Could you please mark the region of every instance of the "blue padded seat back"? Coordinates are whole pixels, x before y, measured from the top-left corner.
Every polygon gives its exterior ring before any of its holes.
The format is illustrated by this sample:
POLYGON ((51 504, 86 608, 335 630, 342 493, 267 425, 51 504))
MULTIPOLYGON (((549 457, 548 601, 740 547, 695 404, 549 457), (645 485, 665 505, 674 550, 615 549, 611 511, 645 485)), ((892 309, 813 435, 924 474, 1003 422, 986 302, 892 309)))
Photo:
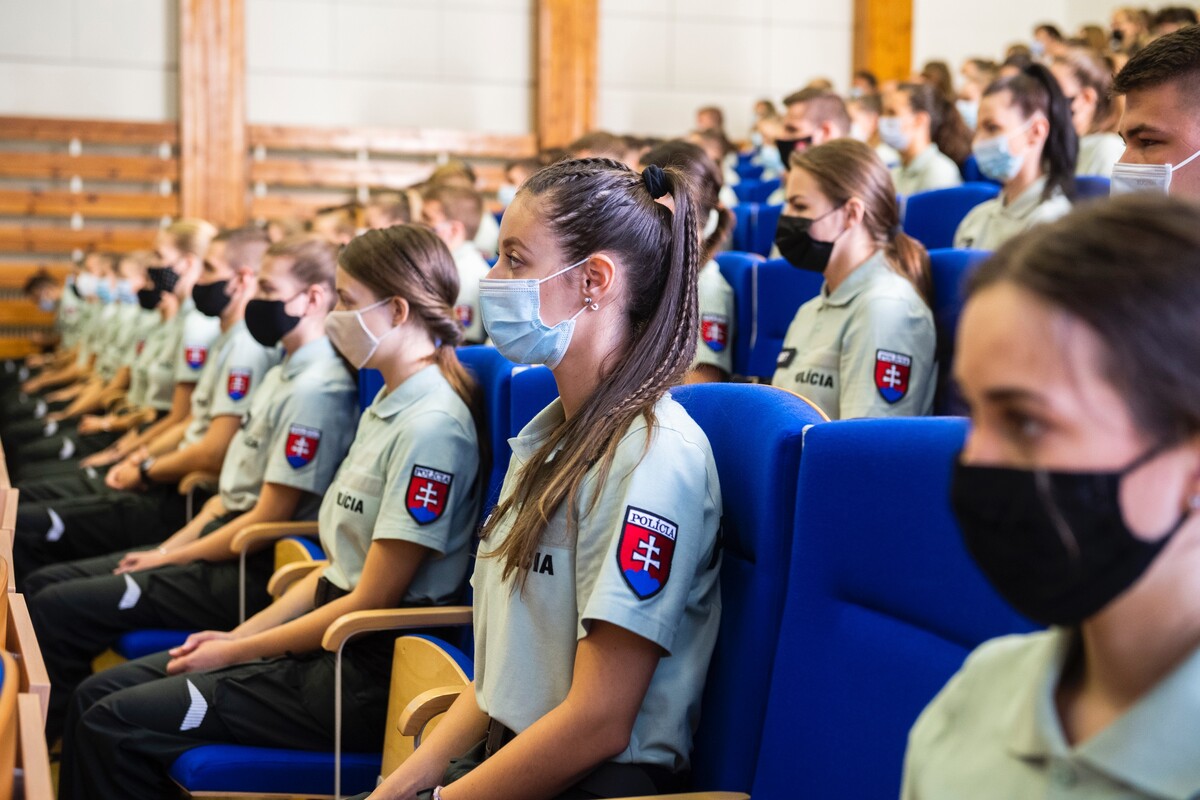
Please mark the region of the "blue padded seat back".
POLYGON ((774 374, 778 358, 787 330, 801 305, 819 294, 824 281, 820 274, 795 268, 784 259, 764 261, 752 254, 724 253, 716 257, 722 273, 733 289, 735 297, 736 331, 733 355, 735 374, 747 377, 769 378, 774 374))
POLYGON ((113 648, 114 652, 128 660, 133 660, 148 655, 162 652, 173 648, 182 645, 195 630, 153 629, 142 629, 128 632, 120 636, 113 648))
POLYGON ((365 411, 372 403, 377 395, 384 387, 384 380, 380 371, 373 369, 363 369, 358 372, 359 400, 359 412, 365 411))
POLYGON ((509 415, 511 377, 514 364, 505 358, 493 347, 482 345, 458 347, 457 353, 461 362, 478 382, 482 393, 487 430, 480 434, 488 436, 491 452, 491 466, 487 484, 484 506, 484 514, 494 503, 511 454, 508 444, 507 420, 509 415))
POLYGON ((718 470, 723 501, 721 589, 722 600, 721 627, 707 681, 692 761, 694 784, 707 790, 748 791, 753 778, 766 706, 770 672, 787 586, 787 572, 797 478, 805 429, 824 420, 822 413, 797 395, 772 387, 753 384, 701 384, 672 389, 672 394, 708 436, 718 470))
POLYGON ((997 184, 980 182, 969 182, 956 187, 916 193, 906 199, 903 226, 905 233, 921 242, 928 250, 953 247, 954 237, 960 223, 974 207, 997 196, 1001 188, 997 184))
POLYGON ((764 180, 760 179, 744 179, 732 187, 740 203, 766 203, 773 193, 781 187, 781 179, 764 180))
POLYGON ((898 798, 907 733, 918 715, 979 643, 997 636, 1034 628, 999 598, 968 556, 948 504, 950 471, 968 428, 964 419, 910 418, 841 421, 813 427, 806 437, 801 464, 788 591, 772 678, 763 742, 752 796, 759 800, 799 797, 843 797, 870 800, 898 798))
MULTIPOLYGON (((740 182, 760 180, 764 172, 764 167, 751 161, 754 155, 744 156, 739 153, 739 162, 735 167, 735 171, 739 178, 740 182)), ((734 189, 740 184, 734 184, 734 189)))
POLYGON ((513 438, 539 413, 558 397, 557 385, 550 369, 541 365, 518 369, 512 380, 512 399, 509 429, 513 438))
POLYGON ((976 182, 991 183, 997 186, 1001 185, 985 175, 979 167, 975 156, 971 153, 960 167, 960 171, 964 182, 976 182))
POLYGON ((1090 176, 1077 176, 1076 181, 1077 190, 1076 201, 1080 201, 1106 198, 1110 195, 1111 181, 1109 177, 1089 175, 1090 176))
POLYGON ((776 231, 783 206, 775 205, 759 204, 751 235, 750 250, 764 256, 769 256, 773 249, 776 231))
POLYGON ((936 249, 929 252, 934 297, 932 310, 936 328, 937 341, 936 352, 938 371, 934 410, 935 414, 965 414, 966 408, 951 379, 958 323, 964 303, 964 293, 967 279, 977 266, 990 255, 989 251, 963 249, 936 249))

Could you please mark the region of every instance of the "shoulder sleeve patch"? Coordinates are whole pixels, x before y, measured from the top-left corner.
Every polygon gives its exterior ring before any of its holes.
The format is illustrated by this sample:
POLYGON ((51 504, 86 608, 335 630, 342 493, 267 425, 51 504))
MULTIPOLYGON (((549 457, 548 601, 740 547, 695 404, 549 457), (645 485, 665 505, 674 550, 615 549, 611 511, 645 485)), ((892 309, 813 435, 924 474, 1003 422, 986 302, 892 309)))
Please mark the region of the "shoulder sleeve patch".
POLYGON ((440 519, 447 507, 448 497, 454 475, 419 465, 414 465, 406 493, 406 508, 411 517, 420 525, 426 525, 440 519))
POLYGON ((185 360, 188 366, 194 370, 198 370, 203 367, 206 361, 208 352, 207 346, 201 345, 188 345, 185 349, 185 360))
POLYGON ((909 387, 912 362, 911 356, 887 350, 879 349, 876 353, 874 369, 875 383, 881 397, 890 404, 894 404, 900 401, 906 394, 909 387))
POLYGON ((229 398, 235 401, 239 401, 245 398, 250 391, 252 380, 252 370, 240 367, 234 367, 229 370, 227 381, 227 391, 229 398))
POLYGON ((322 434, 321 430, 296 424, 291 424, 285 444, 285 456, 288 463, 294 469, 301 469, 312 462, 318 450, 322 434))
POLYGON ((632 506, 627 506, 617 552, 618 565, 625 582, 639 600, 649 599, 661 592, 669 579, 678 529, 675 523, 666 518, 632 506))

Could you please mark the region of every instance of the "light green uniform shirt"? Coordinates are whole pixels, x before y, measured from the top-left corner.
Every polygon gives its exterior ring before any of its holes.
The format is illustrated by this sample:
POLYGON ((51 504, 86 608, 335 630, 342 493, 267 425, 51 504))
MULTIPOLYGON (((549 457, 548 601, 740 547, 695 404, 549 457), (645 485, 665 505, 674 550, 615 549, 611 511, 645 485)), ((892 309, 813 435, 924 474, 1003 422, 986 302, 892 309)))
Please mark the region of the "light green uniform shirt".
MULTIPOLYGON (((145 404, 157 411, 169 411, 172 405, 178 363, 182 349, 182 342, 190 314, 197 314, 190 297, 177 313, 159 329, 158 333, 147 341, 146 350, 150 351, 150 360, 146 372, 145 404)), ((207 343, 219 333, 219 324, 206 341, 205 352, 207 352, 207 343)), ((194 383, 198 376, 191 376, 188 382, 194 383)))
POLYGON ((910 734, 902 795, 905 800, 1002 800, 1038 798, 1104 800, 1187 800, 1200 795, 1200 650, 1195 651, 1136 704, 1099 733, 1074 747, 1066 743, 1054 697, 1069 654, 1079 645, 1075 634, 1062 628, 1027 635, 1003 637, 981 645, 920 716, 910 734))
POLYGON ((241 427, 231 441, 222 466, 219 483, 222 506, 231 511, 246 512, 256 504, 264 482, 291 487, 307 493, 294 514, 296 519, 314 519, 321 499, 353 441, 357 414, 357 392, 355 383, 327 338, 323 337, 300 348, 266 373, 261 385, 255 390, 241 427))
MULTIPOLYGON (((160 353, 171 347, 170 340, 177 339, 178 325, 176 318, 164 320, 159 310, 153 310, 154 323, 146 331, 131 366, 130 387, 127 396, 128 403, 135 407, 155 407, 150 400, 151 375, 153 370, 161 364, 162 358, 160 353)), ((168 362, 165 378, 173 377, 173 362, 168 362)), ((170 385, 173 392, 173 380, 170 385)))
POLYGON ((219 318, 207 316, 196 310, 194 302, 189 298, 178 313, 182 318, 181 337, 174 355, 174 380, 178 383, 198 383, 201 372, 209 359, 211 346, 221 333, 219 318))
POLYGON ((323 576, 346 592, 357 586, 372 540, 391 539, 412 542, 433 551, 425 557, 404 595, 403 602, 417 604, 447 604, 457 598, 468 568, 471 543, 481 509, 482 488, 477 484, 479 457, 476 430, 469 410, 434 364, 418 371, 389 393, 385 387, 361 416, 355 438, 320 507, 319 524, 321 544, 331 560, 323 576))
POLYGON ((130 341, 136 334, 139 319, 144 312, 137 304, 115 303, 116 311, 109 328, 110 334, 98 352, 96 371, 105 381, 110 380, 124 364, 130 341))
POLYGON ((717 367, 728 375, 732 373, 732 348, 734 332, 734 292, 722 275, 716 260, 710 260, 702 269, 698 277, 698 295, 700 319, 699 339, 692 367, 703 364, 717 367))
POLYGON ((1011 238, 1041 223, 1051 222, 1069 213, 1072 207, 1071 201, 1057 189, 1048 200, 1043 200, 1042 195, 1048 179, 1044 176, 1036 181, 1010 203, 1006 205, 1002 194, 977 206, 969 212, 960 224, 955 234, 954 247, 987 250, 995 250, 1011 238))
MULTIPOLYGON (((574 526, 568 524, 566 503, 557 509, 543 533, 523 590, 514 587, 515 575, 503 582, 503 560, 486 556, 501 546, 510 529, 502 520, 480 547, 474 574, 475 690, 480 709, 519 734, 562 703, 569 692, 578 643, 596 620, 619 626, 658 645, 663 652, 632 730, 629 746, 614 761, 658 765, 677 771, 688 768, 693 734, 699 719, 701 695, 720 620, 718 528, 723 508, 717 472, 707 437, 679 404, 666 395, 655 407, 656 422, 648 450, 646 421, 639 416, 622 438, 602 489, 599 485, 601 465, 593 466, 581 487, 574 526)), ((534 456, 540 444, 564 419, 561 401, 555 400, 510 441, 513 450, 501 497, 512 495, 521 468, 534 456)))
POLYGON ((152 336, 161 324, 161 318, 156 310, 148 310, 140 308, 132 326, 132 334, 127 338, 125 351, 122 355, 122 366, 132 367, 144 350, 148 339, 152 336))
POLYGON ((1110 132, 1096 132, 1080 137, 1075 174, 1079 176, 1098 176, 1110 178, 1114 167, 1124 153, 1125 143, 1118 134, 1110 132))
POLYGON ((73 289, 73 278, 69 278, 62 290, 56 314, 55 324, 60 336, 62 345, 66 348, 72 347, 77 343, 79 336, 79 327, 82 320, 83 302, 73 289))
POLYGON ((258 390, 267 371, 281 360, 282 352, 277 348, 266 349, 251 336, 243 319, 238 321, 228 330, 220 333, 212 343, 191 398, 191 421, 180 444, 181 448, 199 441, 204 437, 215 417, 226 415, 242 417, 251 406, 251 395, 258 390))
POLYGON ((454 309, 459 322, 464 328, 466 341, 472 343, 483 342, 486 337, 479 308, 479 283, 487 274, 490 269, 486 262, 473 242, 466 242, 452 253, 459 276, 460 286, 454 309))
POLYGON ((898 163, 890 170, 897 194, 905 196, 921 192, 958 186, 962 183, 961 171, 954 161, 942 153, 936 144, 931 144, 908 164, 898 163))
POLYGON ((87 366, 96 341, 102 334, 103 313, 106 307, 97 300, 88 300, 83 302, 81 320, 79 328, 78 349, 76 365, 82 367, 87 366))
POLYGON ((917 416, 931 414, 936 381, 936 336, 932 313, 910 281, 890 268, 882 249, 854 270, 832 294, 825 284, 819 295, 801 306, 787 331, 772 384, 796 392, 816 404, 832 419, 896 416, 917 416))

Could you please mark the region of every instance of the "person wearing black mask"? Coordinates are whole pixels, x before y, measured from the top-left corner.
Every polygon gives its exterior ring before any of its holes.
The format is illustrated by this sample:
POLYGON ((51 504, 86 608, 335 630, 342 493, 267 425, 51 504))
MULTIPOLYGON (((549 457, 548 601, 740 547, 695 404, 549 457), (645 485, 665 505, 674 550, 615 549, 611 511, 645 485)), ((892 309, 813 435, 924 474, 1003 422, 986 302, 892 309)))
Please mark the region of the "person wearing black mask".
POLYGON ((786 334, 772 383, 796 392, 815 402, 832 419, 930 414, 936 384, 935 329, 928 301, 931 289, 928 256, 923 246, 900 231, 895 189, 887 169, 868 145, 855 140, 841 139, 793 155, 786 187, 786 202, 775 239, 780 253, 795 267, 824 274, 825 280, 819 295, 800 307, 786 334))
POLYGON ((851 119, 842 98, 833 92, 816 88, 806 88, 788 95, 783 101, 786 109, 783 121, 783 132, 775 141, 782 164, 787 168, 792 152, 801 152, 810 147, 818 146, 834 139, 850 136, 851 119))
POLYGON ((952 478, 951 499, 968 551, 1002 598, 1048 631, 999 639, 982 645, 921 715, 909 737, 904 798, 1192 798, 1200 785, 1200 751, 1196 743, 1200 701, 1200 596, 1195 587, 1200 568, 1200 346, 1194 332, 1200 285, 1194 254, 1200 249, 1200 206, 1159 196, 1137 195, 1089 206, 1006 244, 971 279, 959 330, 955 374, 971 410, 972 428, 952 478))
MULTIPOLYGON (((219 493, 201 507, 195 518, 153 548, 121 552, 45 567, 27 578, 24 587, 53 687, 46 731, 52 740, 61 732, 62 714, 73 687, 90 673, 91 661, 125 632, 146 627, 168 627, 188 630, 231 629, 239 623, 239 563, 230 547, 235 536, 250 525, 315 518, 321 499, 354 439, 357 395, 355 382, 323 331, 326 317, 336 301, 334 286, 336 247, 317 235, 287 239, 270 248, 258 278, 257 294, 247 307, 247 323, 263 345, 281 345, 287 354, 283 362, 266 373, 241 427, 230 443, 219 477, 219 493), (136 602, 121 602, 136 595, 136 602)), ((268 605, 267 583, 274 567, 271 548, 253 554, 247 559, 245 615, 251 617, 268 605)))

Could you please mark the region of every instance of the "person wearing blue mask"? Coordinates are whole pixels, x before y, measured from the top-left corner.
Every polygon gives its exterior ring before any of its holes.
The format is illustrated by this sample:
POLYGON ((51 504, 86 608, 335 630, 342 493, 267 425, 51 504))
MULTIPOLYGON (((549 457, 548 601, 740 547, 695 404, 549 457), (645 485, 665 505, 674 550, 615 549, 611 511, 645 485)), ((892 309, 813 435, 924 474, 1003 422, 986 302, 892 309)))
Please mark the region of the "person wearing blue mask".
POLYGON ((1069 212, 1076 192, 1075 177, 1078 142, 1069 104, 1050 70, 1035 63, 1016 75, 999 79, 988 87, 981 101, 978 127, 974 136, 973 151, 980 169, 986 176, 1002 185, 1000 195, 973 208, 959 225, 954 240, 954 247, 994 250, 1006 241, 1038 224, 1055 220, 1069 212))
POLYGON ((891 172, 897 193, 904 196, 926 191, 957 186, 963 182, 959 166, 941 145, 945 145, 964 157, 969 150, 970 132, 960 118, 956 109, 927 84, 904 83, 884 96, 884 112, 879 121, 879 133, 882 140, 898 152, 900 162, 892 167, 891 172))
POLYGON ((1112 192, 1116 194, 1142 190, 1200 199, 1200 115, 1197 111, 1197 82, 1200 78, 1200 27, 1191 26, 1159 38, 1132 57, 1115 79, 1113 90, 1115 95, 1125 95, 1125 109, 1120 124, 1120 133, 1127 147, 1112 172, 1112 192))
POLYGON ((1200 347, 1195 332, 1195 310, 1200 304, 1200 274, 1194 264, 1200 245, 1200 208, 1162 196, 1141 195, 1096 203, 1011 241, 973 275, 960 325, 954 374, 971 409, 971 430, 955 468, 950 495, 967 551, 1002 599, 1045 631, 996 639, 979 646, 920 716, 909 736, 903 783, 903 800, 1031 798, 1153 800, 1193 798, 1200 784, 1200 594, 1195 589, 1200 567, 1200 347))

